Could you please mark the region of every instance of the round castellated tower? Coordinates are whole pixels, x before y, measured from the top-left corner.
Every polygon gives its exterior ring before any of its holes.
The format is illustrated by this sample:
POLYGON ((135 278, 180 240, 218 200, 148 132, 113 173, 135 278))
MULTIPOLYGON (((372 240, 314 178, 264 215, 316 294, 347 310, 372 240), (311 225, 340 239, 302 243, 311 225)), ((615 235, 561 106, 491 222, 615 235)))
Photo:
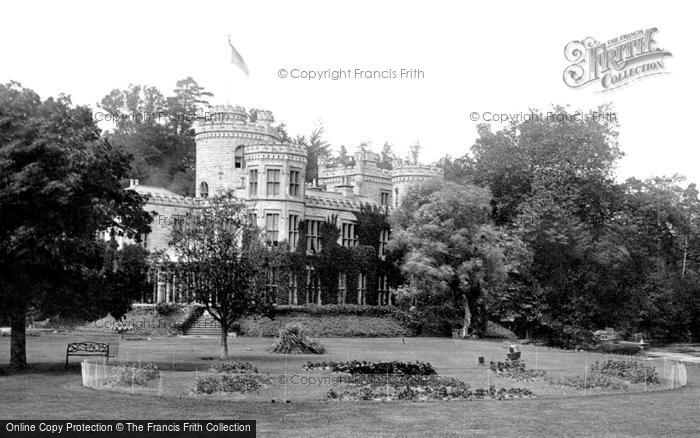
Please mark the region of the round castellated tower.
POLYGON ((444 179, 444 173, 443 169, 434 166, 422 165, 400 165, 394 167, 391 172, 393 207, 398 207, 401 203, 405 194, 410 187, 415 185, 419 185, 431 180, 440 180, 444 179))
POLYGON ((258 111, 257 120, 251 121, 245 109, 240 106, 218 105, 209 108, 204 117, 195 123, 196 159, 196 197, 204 197, 215 194, 221 190, 233 189, 239 197, 246 197, 246 178, 247 174, 245 158, 247 145, 280 141, 278 133, 272 126, 274 119, 270 111, 258 111))

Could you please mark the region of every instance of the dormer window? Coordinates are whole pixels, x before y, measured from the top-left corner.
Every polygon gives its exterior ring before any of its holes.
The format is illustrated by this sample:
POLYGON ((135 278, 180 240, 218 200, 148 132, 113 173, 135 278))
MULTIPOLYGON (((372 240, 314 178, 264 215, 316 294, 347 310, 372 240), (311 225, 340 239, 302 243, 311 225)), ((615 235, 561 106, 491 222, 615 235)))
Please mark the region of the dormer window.
POLYGON ((243 153, 243 148, 244 147, 240 146, 235 149, 234 166, 235 169, 241 169, 245 167, 245 165, 243 153))

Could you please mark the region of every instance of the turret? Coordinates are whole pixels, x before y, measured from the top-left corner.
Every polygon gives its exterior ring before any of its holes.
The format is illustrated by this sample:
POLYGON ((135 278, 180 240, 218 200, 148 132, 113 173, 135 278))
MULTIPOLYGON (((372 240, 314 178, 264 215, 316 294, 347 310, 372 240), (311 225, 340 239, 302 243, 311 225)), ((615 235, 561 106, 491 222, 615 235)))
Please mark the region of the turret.
POLYGON ((407 191, 411 186, 423 184, 432 180, 440 180, 444 179, 444 169, 433 166, 423 165, 397 165, 391 172, 391 176, 393 196, 393 207, 398 207, 403 199, 407 191))
POLYGON ((246 168, 245 151, 247 145, 265 142, 276 142, 280 140, 278 132, 272 126, 274 119, 270 111, 263 110, 257 111, 257 118, 256 122, 251 122, 245 108, 240 106, 218 105, 209 108, 195 124, 196 158, 196 197, 204 197, 215 194, 219 191, 233 189, 240 195, 245 193, 246 168))

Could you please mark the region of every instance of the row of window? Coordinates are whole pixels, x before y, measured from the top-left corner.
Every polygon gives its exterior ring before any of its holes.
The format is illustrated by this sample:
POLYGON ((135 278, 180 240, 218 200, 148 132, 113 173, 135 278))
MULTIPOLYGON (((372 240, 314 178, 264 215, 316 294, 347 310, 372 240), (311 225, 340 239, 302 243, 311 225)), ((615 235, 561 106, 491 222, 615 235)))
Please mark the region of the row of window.
MULTIPOLYGON (((311 268, 307 266, 307 274, 306 278, 307 292, 306 302, 316 302, 320 291, 320 282, 317 273, 311 268)), ((280 276, 278 268, 267 268, 267 290, 271 299, 275 300, 278 295, 279 281, 280 276)), ((356 287, 357 297, 357 303, 362 304, 366 304, 367 283, 367 275, 363 273, 359 273, 356 287)), ((298 304, 297 292, 298 284, 296 276, 289 274, 289 293, 288 302, 291 304, 298 304)), ((338 275, 338 291, 341 298, 341 302, 347 302, 347 277, 345 273, 338 275)), ((388 292, 388 280, 387 276, 383 275, 377 279, 378 292, 383 293, 388 292)))
MULTIPOLYGON (((266 194, 268 197, 279 196, 281 183, 280 180, 281 169, 267 169, 267 180, 266 194)), ((301 197, 301 171, 297 170, 290 171, 289 192, 291 197, 301 197)), ((249 195, 252 197, 258 197, 258 169, 253 169, 249 171, 249 195)), ((205 182, 200 183, 200 196, 206 198, 209 192, 208 184, 205 182)))
MULTIPOLYGON (((265 216, 265 232, 266 240, 269 245, 276 246, 279 242, 280 234, 279 229, 280 217, 280 213, 267 213, 265 216)), ((322 221, 318 220, 308 220, 306 234, 306 251, 317 252, 321 250, 321 243, 319 231, 322 221)), ((341 226, 341 246, 348 247, 356 246, 360 243, 355 231, 357 226, 353 223, 343 223, 341 226)), ((288 241, 292 249, 296 248, 298 244, 300 219, 298 214, 289 214, 289 226, 288 241)), ((379 256, 385 256, 386 246, 390 238, 390 229, 380 231, 379 256)), ((257 215, 251 212, 251 221, 257 224, 257 215)))
MULTIPOLYGON (((281 169, 267 169, 266 177, 266 196, 271 197, 280 195, 281 179, 280 181, 281 169)), ((289 195, 293 197, 301 197, 301 171, 297 170, 290 171, 289 186, 289 195)), ((258 196, 258 178, 259 174, 258 169, 251 169, 249 172, 249 194, 252 198, 258 196)))

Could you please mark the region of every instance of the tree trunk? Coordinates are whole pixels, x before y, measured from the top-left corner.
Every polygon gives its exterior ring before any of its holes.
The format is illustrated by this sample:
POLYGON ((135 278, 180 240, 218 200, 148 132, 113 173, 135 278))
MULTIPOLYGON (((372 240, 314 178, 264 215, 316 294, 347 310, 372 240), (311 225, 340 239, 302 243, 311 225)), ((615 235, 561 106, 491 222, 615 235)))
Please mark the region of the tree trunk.
POLYGON ((464 297, 464 318, 462 332, 462 338, 466 338, 467 337, 469 332, 469 328, 471 324, 471 314, 470 307, 468 301, 466 297, 464 297))
POLYGON ((26 318, 27 308, 23 305, 19 305, 13 309, 10 316, 11 322, 11 358, 10 360, 11 368, 16 369, 25 369, 27 364, 26 357, 26 318))
POLYGON ((220 360, 228 360, 229 356, 227 340, 228 334, 228 328, 226 324, 221 324, 221 337, 220 344, 221 342, 220 351, 220 360))

